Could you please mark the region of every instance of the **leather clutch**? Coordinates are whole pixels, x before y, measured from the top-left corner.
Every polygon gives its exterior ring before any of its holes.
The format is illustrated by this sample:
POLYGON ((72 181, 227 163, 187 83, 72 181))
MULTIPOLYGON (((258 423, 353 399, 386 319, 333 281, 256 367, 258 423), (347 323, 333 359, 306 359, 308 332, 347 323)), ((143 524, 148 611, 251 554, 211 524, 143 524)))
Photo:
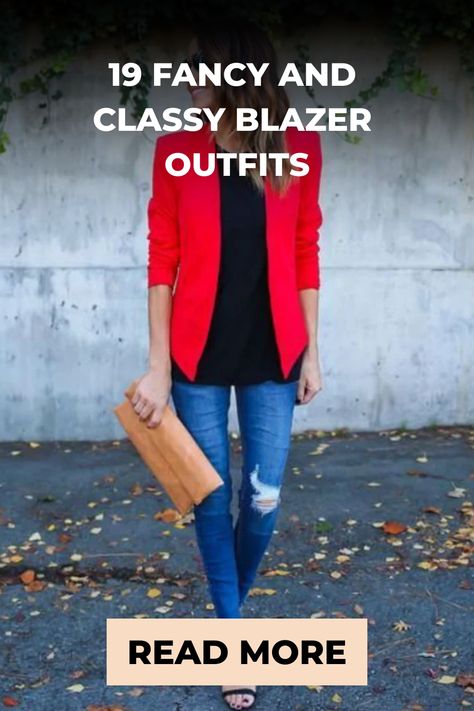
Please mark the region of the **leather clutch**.
POLYGON ((141 420, 130 403, 139 381, 137 378, 125 391, 126 400, 112 409, 138 453, 166 492, 178 511, 183 515, 189 512, 195 504, 201 503, 210 493, 223 484, 223 480, 180 420, 168 404, 165 408, 162 419, 156 428, 148 427, 146 421, 141 420))

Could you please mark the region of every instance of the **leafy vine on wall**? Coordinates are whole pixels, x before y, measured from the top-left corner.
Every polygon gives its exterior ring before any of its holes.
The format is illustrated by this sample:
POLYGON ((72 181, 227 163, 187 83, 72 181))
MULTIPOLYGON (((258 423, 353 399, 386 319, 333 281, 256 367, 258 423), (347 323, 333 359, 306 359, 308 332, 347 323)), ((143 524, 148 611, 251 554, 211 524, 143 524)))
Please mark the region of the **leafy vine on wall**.
MULTIPOLYGON (((203 0, 190 3, 185 0, 174 0, 165 5, 156 0, 136 0, 136 4, 122 0, 95 2, 91 0, 51 0, 45 3, 31 3, 26 0, 10 0, 0 13, 0 153, 5 152, 9 142, 7 119, 11 104, 31 95, 38 95, 38 108, 45 124, 48 120, 52 105, 63 96, 61 88, 73 60, 82 56, 99 43, 107 43, 115 48, 126 61, 139 61, 143 70, 143 78, 139 85, 130 89, 121 88, 120 102, 129 106, 133 117, 139 119, 148 102, 151 78, 147 62, 146 45, 153 32, 178 26, 184 27, 213 16, 229 21, 243 17, 256 21, 274 36, 301 37, 301 32, 320 25, 328 17, 369 23, 387 38, 391 47, 385 67, 368 86, 345 106, 365 106, 391 85, 415 95, 434 98, 438 91, 420 65, 419 52, 431 40, 447 40, 457 47, 460 65, 474 84, 474 4, 469 0, 454 0, 448 3, 439 0, 419 2, 400 0, 391 6, 382 6, 373 0, 353 0, 342 5, 338 0, 319 0, 316 4, 297 0, 273 0, 271 5, 260 0, 243 0, 224 9, 218 0, 203 0)), ((298 62, 311 61, 308 48, 297 41, 298 62)), ((308 94, 315 100, 314 91, 308 87, 308 94)), ((357 137, 348 135, 347 140, 357 142, 357 137)))

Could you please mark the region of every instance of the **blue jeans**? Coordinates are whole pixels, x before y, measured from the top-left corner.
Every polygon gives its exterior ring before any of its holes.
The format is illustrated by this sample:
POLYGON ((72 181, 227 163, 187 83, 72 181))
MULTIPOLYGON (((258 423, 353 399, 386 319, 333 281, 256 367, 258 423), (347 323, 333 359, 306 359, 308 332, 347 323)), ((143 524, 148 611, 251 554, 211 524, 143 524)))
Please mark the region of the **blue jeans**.
POLYGON ((235 387, 237 407, 243 454, 242 481, 239 493, 239 514, 234 528, 231 514, 232 486, 229 463, 228 415, 230 400, 230 386, 208 385, 174 381, 172 387, 172 397, 177 414, 225 482, 194 509, 196 536, 208 581, 210 594, 218 617, 229 618, 240 617, 240 607, 253 583, 261 560, 273 533, 279 508, 281 487, 289 449, 294 406, 297 392, 297 382, 281 383, 269 381, 260 384, 235 387))

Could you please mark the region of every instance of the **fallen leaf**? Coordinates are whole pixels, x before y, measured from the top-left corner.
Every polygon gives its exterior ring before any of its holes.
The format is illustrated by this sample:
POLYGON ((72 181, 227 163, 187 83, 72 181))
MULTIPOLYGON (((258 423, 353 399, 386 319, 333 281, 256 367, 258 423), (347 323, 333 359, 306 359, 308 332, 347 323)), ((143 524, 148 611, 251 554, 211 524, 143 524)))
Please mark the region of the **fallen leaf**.
POLYGON ((425 560, 418 563, 417 567, 421 569, 426 570, 432 571, 437 569, 438 565, 432 561, 425 560))
POLYGON ((409 628, 410 630, 410 625, 402 620, 397 621, 399 622, 395 622, 392 626, 393 629, 398 632, 406 632, 409 628))
POLYGON ((170 523, 178 521, 181 517, 180 513, 176 509, 169 508, 154 514, 154 520, 161 520, 166 523, 170 523))
POLYGON ((67 690, 73 693, 80 693, 85 689, 84 685, 80 684, 74 684, 68 687, 67 686, 67 690))
POLYGON ((321 443, 316 449, 308 453, 308 455, 312 456, 317 455, 321 455, 329 446, 329 444, 325 443, 321 443))
POLYGON ((396 521, 388 521, 383 524, 383 529, 384 533, 391 535, 397 535, 407 530, 407 526, 403 524, 396 521))
POLYGON ((20 705, 19 701, 13 697, 9 696, 6 696, 2 698, 2 702, 5 707, 9 707, 10 708, 15 707, 20 705))
POLYGON ((29 592, 39 592, 45 589, 47 585, 47 583, 43 581, 37 580, 33 580, 32 582, 25 586, 26 591, 29 592))
POLYGON ((255 588, 251 588, 248 594, 252 597, 255 596, 262 596, 266 595, 269 596, 273 595, 277 593, 277 590, 268 588, 264 588, 256 587, 255 588))
POLYGON ((446 495, 452 498, 464 498, 466 494, 466 489, 458 487, 455 486, 455 487, 446 495))
POLYGON ((134 698, 138 698, 142 696, 143 695, 145 690, 142 688, 137 687, 127 692, 128 695, 134 698))
POLYGON ((161 590, 157 588, 150 588, 147 592, 147 597, 153 599, 160 596, 161 594, 161 590))
POLYGON ((445 684, 452 684, 456 682, 456 677, 454 676, 447 675, 443 675, 435 679, 436 683, 445 684))
POLYGON ((20 576, 20 579, 22 583, 27 584, 31 583, 35 578, 35 571, 28 569, 29 570, 25 570, 20 576))
POLYGON ((456 678, 456 683, 463 688, 472 687, 474 691, 474 673, 459 673, 456 678))
POLYGON ((341 695, 336 692, 331 698, 331 701, 334 703, 338 704, 342 702, 342 698, 341 695))

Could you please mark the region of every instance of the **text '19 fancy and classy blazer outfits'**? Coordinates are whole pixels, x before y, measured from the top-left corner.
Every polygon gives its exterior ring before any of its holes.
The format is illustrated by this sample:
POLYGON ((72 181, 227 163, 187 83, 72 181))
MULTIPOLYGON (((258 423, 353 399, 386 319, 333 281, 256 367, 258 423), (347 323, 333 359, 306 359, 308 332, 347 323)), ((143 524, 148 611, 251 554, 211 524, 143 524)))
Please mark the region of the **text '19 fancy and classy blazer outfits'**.
MULTIPOLYGON (((222 172, 218 164, 210 176, 198 176, 192 168, 185 176, 172 176, 166 171, 165 160, 172 153, 184 153, 193 161, 193 153, 202 154, 201 165, 207 166, 208 155, 219 150, 207 124, 197 132, 179 132, 160 137, 156 145, 153 169, 153 191, 148 210, 149 232, 148 287, 164 284, 174 287, 170 328, 170 351, 175 370, 182 378, 194 382, 198 376, 198 369, 209 339, 213 317, 217 315, 216 302, 226 256, 223 230, 229 210, 225 206, 225 196, 222 172)), ((290 153, 302 152, 308 155, 309 174, 292 178, 288 190, 281 196, 273 189, 269 180, 265 180, 263 227, 266 245, 266 267, 271 318, 282 380, 292 376, 308 341, 308 337, 298 290, 320 287, 318 231, 323 220, 318 202, 322 160, 319 134, 288 129, 286 133, 287 149, 290 153)))

